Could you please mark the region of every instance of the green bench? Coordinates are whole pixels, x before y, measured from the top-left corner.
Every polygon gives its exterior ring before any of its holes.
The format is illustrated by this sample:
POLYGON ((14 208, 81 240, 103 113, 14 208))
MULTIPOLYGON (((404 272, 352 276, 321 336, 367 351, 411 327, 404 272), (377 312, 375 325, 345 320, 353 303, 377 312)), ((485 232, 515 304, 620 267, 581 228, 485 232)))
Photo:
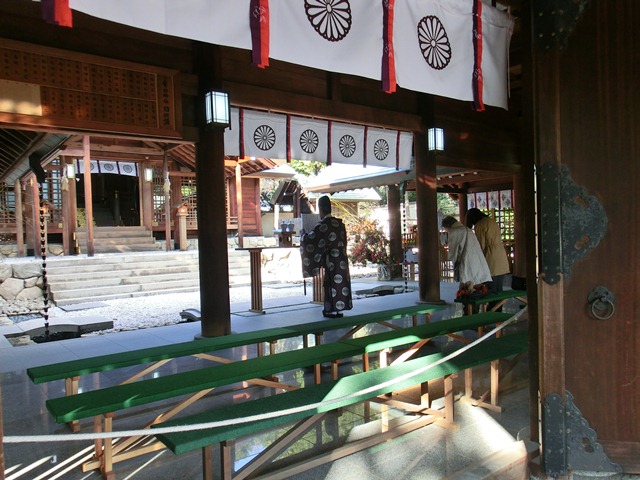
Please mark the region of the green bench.
POLYGON ((411 316, 413 326, 417 325, 417 315, 426 315, 426 323, 429 323, 431 314, 446 308, 446 306, 439 305, 419 304, 382 311, 346 316, 340 318, 306 323, 285 327, 297 333, 297 335, 303 336, 305 348, 308 344, 307 339, 308 335, 314 335, 316 345, 321 343, 323 334, 331 330, 337 330, 345 328, 351 329, 341 337, 338 341, 352 336, 366 325, 374 323, 382 324, 393 329, 403 328, 389 323, 389 321, 411 316))
MULTIPOLYGON (((410 406, 408 411, 419 411, 421 415, 410 428, 403 424, 402 434, 436 421, 453 422, 453 389, 451 376, 480 365, 491 363, 493 368, 500 359, 527 352, 527 335, 519 333, 487 340, 451 359, 427 370, 422 369, 446 356, 441 352, 388 367, 350 375, 331 382, 307 386, 300 389, 227 406, 168 421, 152 428, 193 425, 204 423, 244 419, 242 418, 260 415, 267 417, 257 420, 204 429, 155 434, 157 438, 173 452, 179 454, 198 449, 203 450, 203 478, 213 478, 213 444, 220 443, 220 465, 223 479, 233 478, 231 448, 236 438, 303 420, 273 442, 276 447, 270 447, 253 460, 258 466, 251 463, 241 469, 242 477, 256 473, 257 468, 276 457, 288 446, 299 438, 327 412, 399 390, 421 384, 423 392, 428 381, 445 378, 445 404, 444 413, 430 408, 423 400, 419 406, 410 406), (313 408, 284 415, 277 415, 280 411, 307 407, 313 408)), ((330 459, 334 460, 371 446, 371 442, 366 439, 354 442, 331 452, 330 459)), ((275 474, 283 477, 304 471, 306 461, 275 474)), ((393 432, 382 432, 375 437, 381 442, 398 435, 393 432)), ((492 398, 497 398, 497 375, 492 375, 492 398)), ((471 379, 465 375, 465 396, 473 396, 467 381, 471 379)), ((394 405, 398 407, 398 401, 394 399, 394 405)))
MULTIPOLYGON (((59 380, 65 380, 65 395, 76 395, 79 390, 79 380, 81 376, 127 367, 146 364, 152 364, 126 379, 124 383, 134 382, 152 373, 173 359, 185 356, 197 356, 218 362, 229 362, 229 360, 209 353, 226 349, 257 344, 257 356, 263 355, 263 344, 268 343, 270 347, 270 353, 275 353, 275 345, 280 340, 304 335, 305 347, 308 345, 306 331, 316 332, 318 344, 320 332, 386 321, 410 316, 415 317, 420 314, 428 315, 445 307, 423 304, 414 304, 408 306, 368 314, 361 314, 347 317, 285 327, 278 327, 211 338, 206 338, 190 341, 81 359, 34 367, 27 369, 27 374, 32 381, 37 384, 59 380), (308 325, 314 325, 309 331, 308 325)), ((79 423, 73 422, 69 425, 73 431, 79 431, 79 423)))
MULTIPOLYGON (((88 417, 94 417, 94 432, 113 432, 113 419, 116 412, 171 399, 178 399, 178 403, 159 415, 143 428, 147 428, 155 423, 169 419, 202 398, 217 387, 230 386, 242 382, 258 383, 275 388, 290 389, 295 387, 262 379, 275 374, 358 355, 362 353, 363 348, 341 343, 331 343, 303 349, 283 352, 272 355, 251 358, 231 363, 225 363, 190 371, 129 383, 47 400, 46 407, 57 423, 75 422, 88 417)), ((113 479, 113 463, 159 449, 157 445, 148 444, 137 437, 131 437, 115 444, 112 439, 96 441, 94 458, 82 464, 83 471, 100 468, 104 479, 113 479)), ((337 379, 337 365, 333 377, 337 379)))
MULTIPOLYGON (((99 431, 111 431, 114 412, 182 396, 191 395, 151 422, 147 427, 158 421, 165 421, 186 408, 215 388, 242 382, 251 382, 272 387, 292 390, 298 387, 261 379, 270 375, 316 365, 316 383, 320 382, 318 365, 325 362, 331 362, 333 366, 332 378, 337 378, 337 360, 363 355, 368 369, 368 354, 376 348, 388 348, 413 343, 417 340, 425 343, 428 338, 479 326, 506 321, 511 315, 500 313, 485 313, 480 315, 445 320, 328 344, 233 362, 165 376, 47 400, 46 406, 57 423, 74 422, 94 416, 94 430, 99 431)), ((96 459, 84 464, 86 470, 100 467, 104 471, 111 471, 114 455, 112 442, 105 442, 103 455, 102 444, 96 446, 96 459)), ((126 440, 123 446, 119 446, 116 454, 134 442, 126 440)), ((137 454, 127 451, 127 457, 137 454)))
POLYGON ((400 363, 411 356, 432 338, 439 336, 449 336, 463 343, 471 343, 470 339, 461 336, 456 333, 468 330, 475 330, 481 332, 485 327, 503 323, 514 315, 500 312, 484 312, 478 314, 442 320, 436 322, 405 328, 400 331, 395 330, 356 338, 343 340, 343 342, 363 348, 363 363, 365 371, 369 369, 369 353, 380 352, 380 367, 387 366, 386 353, 391 349, 397 347, 403 347, 410 343, 415 343, 396 362, 400 363))
POLYGON ((455 302, 463 304, 467 311, 467 314, 471 315, 473 311, 473 307, 476 306, 480 307, 480 311, 487 311, 487 307, 489 303, 496 303, 492 306, 491 311, 496 311, 506 303, 509 299, 514 298, 527 305, 527 292, 523 290, 504 290, 504 291, 484 296, 480 298, 472 299, 464 298, 464 297, 455 299, 455 302))

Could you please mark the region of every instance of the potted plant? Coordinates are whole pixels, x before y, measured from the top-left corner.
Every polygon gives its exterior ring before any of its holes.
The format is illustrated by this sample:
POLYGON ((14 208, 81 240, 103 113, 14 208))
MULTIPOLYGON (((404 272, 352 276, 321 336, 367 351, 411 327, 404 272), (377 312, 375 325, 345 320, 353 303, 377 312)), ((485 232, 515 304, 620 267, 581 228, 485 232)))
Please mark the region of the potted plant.
POLYGON ((390 243, 382 229, 375 220, 363 219, 355 228, 354 239, 350 242, 351 250, 349 255, 351 262, 355 265, 367 266, 369 264, 375 264, 378 268, 378 280, 391 280, 395 265, 401 264, 399 260, 393 258, 390 252, 390 243))

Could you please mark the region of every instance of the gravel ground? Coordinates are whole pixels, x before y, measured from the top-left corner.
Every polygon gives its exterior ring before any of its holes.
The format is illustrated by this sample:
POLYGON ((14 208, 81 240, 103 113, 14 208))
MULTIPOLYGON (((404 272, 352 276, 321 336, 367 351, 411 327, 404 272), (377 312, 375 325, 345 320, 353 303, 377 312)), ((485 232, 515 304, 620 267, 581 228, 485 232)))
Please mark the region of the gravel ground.
MULTIPOLYGON (((65 311, 58 307, 50 307, 49 312, 50 319, 74 318, 92 316, 100 316, 114 321, 114 329, 95 332, 100 334, 175 324, 181 322, 180 311, 191 308, 200 309, 200 292, 196 292, 155 295, 134 298, 100 301, 107 306, 79 310, 65 311)), ((247 286, 229 288, 230 300, 232 312, 247 310, 250 305, 251 288, 247 286)), ((278 286, 278 288, 263 288, 263 302, 270 299, 302 296, 304 291, 302 283, 289 286, 278 286)), ((307 283, 307 296, 311 295, 310 287, 307 283)))

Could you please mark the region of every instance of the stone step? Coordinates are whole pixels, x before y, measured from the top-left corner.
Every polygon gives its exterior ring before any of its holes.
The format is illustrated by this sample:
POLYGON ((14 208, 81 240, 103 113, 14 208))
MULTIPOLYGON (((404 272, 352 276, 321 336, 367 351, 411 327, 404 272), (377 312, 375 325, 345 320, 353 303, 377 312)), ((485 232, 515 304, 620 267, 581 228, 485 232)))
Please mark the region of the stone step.
MULTIPOLYGON (((52 258, 47 265, 47 279, 50 287, 52 302, 61 306, 87 302, 186 291, 192 292, 199 290, 199 256, 197 251, 181 252, 167 252, 160 251, 133 255, 121 254, 52 258)), ((250 285, 250 260, 247 251, 228 250, 229 284, 233 286, 250 285)))
MULTIPOLYGON (((63 281, 94 276, 132 276, 151 275, 163 273, 176 273, 197 271, 199 267, 198 259, 187 257, 165 261, 145 262, 106 263, 92 264, 80 262, 63 266, 58 266, 48 263, 48 280, 53 281, 63 281)), ((229 260, 229 275, 237 275, 249 272, 250 264, 248 260, 229 260)))
POLYGON ((94 279, 140 277, 149 275, 172 274, 178 274, 198 272, 199 268, 198 264, 176 264, 169 263, 150 266, 144 264, 137 267, 126 265, 101 265, 97 268, 87 265, 78 266, 77 269, 70 268, 58 269, 48 272, 48 280, 50 284, 57 283, 64 283, 94 279))
POLYGON ((52 292, 56 292, 104 286, 110 286, 140 284, 140 285, 157 282, 170 281, 177 278, 182 279, 199 279, 199 269, 194 269, 176 272, 154 273, 151 272, 145 273, 134 272, 130 275, 124 275, 120 272, 109 272, 105 275, 95 276, 97 275, 73 278, 67 277, 63 280, 56 278, 52 279, 48 279, 52 292))
POLYGON ((198 252, 171 252, 159 251, 155 252, 141 253, 136 255, 116 254, 102 255, 90 257, 83 256, 48 258, 48 268, 69 267, 76 267, 80 265, 128 264, 148 264, 151 262, 169 262, 173 261, 186 262, 191 262, 193 258, 197 264, 198 252))
MULTIPOLYGON (((132 289, 130 285, 124 286, 124 288, 112 288, 108 291, 102 289, 90 291, 91 295, 87 296, 84 290, 73 290, 78 296, 69 295, 65 295, 65 298, 55 301, 55 305, 62 306, 80 303, 104 301, 113 299, 132 298, 170 293, 181 293, 199 291, 199 282, 194 282, 194 285, 184 285, 180 287, 173 286, 170 290, 164 289, 154 290, 132 289)), ((250 276, 246 275, 236 277, 236 279, 230 279, 230 286, 238 287, 239 286, 250 286, 250 276)))
POLYGON ((103 285, 95 287, 88 287, 76 289, 63 290, 55 294, 53 301, 57 302, 71 298, 79 298, 81 297, 90 298, 94 301, 98 301, 105 296, 114 295, 123 295, 128 296, 135 292, 171 291, 171 290, 189 287, 198 288, 199 284, 199 278, 194 279, 175 279, 164 281, 145 284, 133 284, 103 285))
MULTIPOLYGON (((153 235, 150 231, 143 227, 94 227, 93 232, 93 238, 107 238, 130 237, 153 237, 153 235)), ((80 228, 76 230, 76 238, 87 238, 87 230, 84 228, 80 228)))
MULTIPOLYGON (((93 244, 95 253, 139 252, 159 250, 159 246, 156 243, 152 233, 144 228, 139 226, 129 227, 95 227, 93 231, 93 244)), ((76 231, 76 239, 81 253, 87 252, 87 233, 86 229, 80 229, 76 231)))

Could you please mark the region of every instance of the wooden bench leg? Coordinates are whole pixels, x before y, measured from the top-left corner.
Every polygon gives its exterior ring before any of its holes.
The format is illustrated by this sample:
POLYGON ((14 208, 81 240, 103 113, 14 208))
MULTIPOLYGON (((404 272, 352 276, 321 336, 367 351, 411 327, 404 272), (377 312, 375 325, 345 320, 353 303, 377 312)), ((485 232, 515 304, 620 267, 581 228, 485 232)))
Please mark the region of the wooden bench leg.
POLYGON ((423 382, 420 387, 421 388, 420 401, 420 405, 423 407, 427 407, 428 409, 431 405, 429 394, 429 386, 428 382, 423 382))
POLYGON ((231 480, 233 476, 232 448, 235 442, 234 440, 220 442, 221 478, 224 480, 231 480))
MULTIPOLYGON (((94 439, 94 456, 96 460, 100 460, 103 454, 103 441, 100 439, 94 439)), ((94 416, 94 433, 102 433, 102 417, 98 415, 99 416, 94 416)))
POLYGON ((465 370, 465 396, 460 400, 471 404, 472 405, 484 408, 498 413, 502 413, 502 407, 498 406, 499 376, 499 368, 500 360, 495 360, 491 362, 490 389, 477 399, 473 397, 472 376, 471 369, 465 370), (490 396, 490 402, 486 402, 487 396, 490 396))
MULTIPOLYGON (((104 440, 104 449, 100 469, 104 480, 115 480, 115 473, 113 470, 113 438, 108 438, 104 440)), ((104 432, 113 432, 113 413, 104 414, 104 432)))
MULTIPOLYGON (((79 376, 73 376, 75 377, 65 378, 65 395, 69 396, 78 394, 79 386, 79 376)), ((76 420, 67 423, 72 432, 76 433, 80 431, 80 424, 78 420, 76 420)))
POLYGON ((496 408, 498 404, 499 384, 499 368, 500 360, 495 360, 491 362, 491 404, 496 408))
POLYGON ((203 480, 213 480, 213 447, 214 446, 210 445, 202 448, 203 474, 203 480))
POLYGON ((454 423, 454 402, 453 383, 453 379, 457 376, 455 375, 444 376, 444 405, 445 415, 444 419, 449 423, 454 423))

